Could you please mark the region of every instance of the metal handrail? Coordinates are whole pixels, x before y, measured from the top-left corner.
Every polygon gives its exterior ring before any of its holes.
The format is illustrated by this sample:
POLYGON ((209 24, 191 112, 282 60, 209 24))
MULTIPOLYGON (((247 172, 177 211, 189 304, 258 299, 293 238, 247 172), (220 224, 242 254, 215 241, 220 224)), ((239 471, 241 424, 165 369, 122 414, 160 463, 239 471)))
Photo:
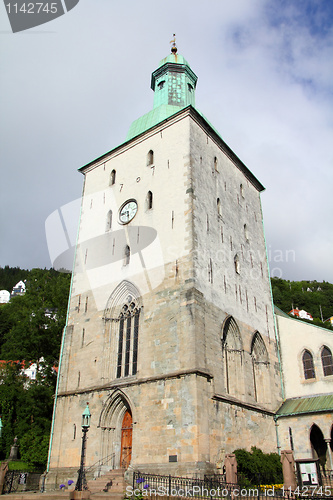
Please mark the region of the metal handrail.
POLYGON ((87 472, 91 472, 95 469, 98 469, 98 467, 101 467, 111 460, 112 460, 112 464, 111 468, 114 469, 115 463, 115 454, 113 451, 113 453, 99 460, 93 464, 85 470, 87 474, 87 472))
POLYGON ((122 458, 121 464, 122 468, 126 468, 125 467, 126 462, 125 462, 128 457, 131 456, 132 452, 132 450, 126 454, 125 457, 122 458))

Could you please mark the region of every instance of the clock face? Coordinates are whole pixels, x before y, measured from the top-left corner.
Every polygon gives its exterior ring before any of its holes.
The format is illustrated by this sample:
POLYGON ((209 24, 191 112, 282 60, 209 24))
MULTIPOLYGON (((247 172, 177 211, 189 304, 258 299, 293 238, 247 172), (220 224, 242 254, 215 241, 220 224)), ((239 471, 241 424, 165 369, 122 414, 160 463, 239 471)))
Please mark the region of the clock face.
POLYGON ((137 212, 138 208, 138 206, 136 200, 132 199, 125 202, 122 206, 119 211, 119 220, 121 224, 126 224, 130 222, 135 216, 137 212))

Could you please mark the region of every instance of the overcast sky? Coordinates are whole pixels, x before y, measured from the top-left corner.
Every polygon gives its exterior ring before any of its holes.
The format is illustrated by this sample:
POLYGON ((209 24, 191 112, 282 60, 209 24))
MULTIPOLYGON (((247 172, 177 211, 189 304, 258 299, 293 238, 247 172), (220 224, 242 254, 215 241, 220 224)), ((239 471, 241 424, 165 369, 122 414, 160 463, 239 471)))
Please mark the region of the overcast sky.
POLYGON ((36 28, 13 34, 2 2, 0 7, 1 77, 1 128, 0 135, 1 173, 0 264, 26 268, 51 266, 45 233, 45 221, 52 212, 80 197, 84 178, 77 172, 78 168, 123 142, 131 122, 151 109, 153 104, 153 93, 150 89, 150 77, 161 59, 169 53, 172 34, 176 32, 178 50, 188 61, 198 77, 196 105, 220 133, 222 137, 267 189, 261 194, 271 273, 292 280, 304 279, 333 282, 333 175, 332 92, 333 70, 333 0, 186 0, 164 2, 149 0, 118 2, 110 0, 81 0, 67 15, 36 28))

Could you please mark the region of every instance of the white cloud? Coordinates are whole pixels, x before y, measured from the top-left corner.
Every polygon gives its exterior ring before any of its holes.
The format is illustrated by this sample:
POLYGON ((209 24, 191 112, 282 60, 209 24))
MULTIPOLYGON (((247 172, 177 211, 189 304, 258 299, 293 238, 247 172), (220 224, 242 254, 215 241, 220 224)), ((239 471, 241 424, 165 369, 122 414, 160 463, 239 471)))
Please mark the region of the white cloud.
POLYGON ((267 188, 263 196, 264 217, 268 243, 272 249, 295 249, 297 261, 284 263, 284 277, 292 279, 324 279, 333 282, 332 213, 332 95, 331 91, 333 34, 331 2, 302 2, 263 0, 212 0, 205 2, 181 0, 173 7, 150 0, 114 4, 108 0, 82 0, 70 13, 43 27, 14 35, 9 32, 9 24, 3 15, 0 27, 4 49, 1 63, 4 75, 1 81, 2 110, 7 120, 1 119, 2 179, 0 190, 2 203, 9 209, 1 216, 1 234, 0 265, 49 266, 43 223, 51 212, 81 195, 82 179, 75 169, 124 141, 130 123, 152 107, 153 94, 150 88, 150 74, 169 50, 169 43, 175 31, 180 53, 188 60, 199 78, 196 96, 197 106, 221 133, 222 137, 267 188), (24 200, 23 207, 13 203, 14 198, 24 200), (18 244, 23 238, 24 246, 18 244))

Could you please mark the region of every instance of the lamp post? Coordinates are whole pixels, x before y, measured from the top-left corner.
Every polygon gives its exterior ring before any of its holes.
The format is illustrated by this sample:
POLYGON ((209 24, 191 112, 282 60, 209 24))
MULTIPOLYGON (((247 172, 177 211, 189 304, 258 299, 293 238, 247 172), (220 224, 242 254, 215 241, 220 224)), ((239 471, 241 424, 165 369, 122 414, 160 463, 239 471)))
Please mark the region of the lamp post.
POLYGON ((2 419, 0 415, 0 439, 2 436, 2 430, 3 428, 2 419))
POLYGON ((89 402, 87 405, 82 415, 82 421, 81 425, 83 434, 82 437, 82 442, 81 457, 80 468, 78 472, 78 477, 75 489, 77 491, 87 490, 87 485, 84 468, 85 460, 86 443, 87 433, 89 429, 90 425, 90 421, 91 415, 89 409, 89 402))

